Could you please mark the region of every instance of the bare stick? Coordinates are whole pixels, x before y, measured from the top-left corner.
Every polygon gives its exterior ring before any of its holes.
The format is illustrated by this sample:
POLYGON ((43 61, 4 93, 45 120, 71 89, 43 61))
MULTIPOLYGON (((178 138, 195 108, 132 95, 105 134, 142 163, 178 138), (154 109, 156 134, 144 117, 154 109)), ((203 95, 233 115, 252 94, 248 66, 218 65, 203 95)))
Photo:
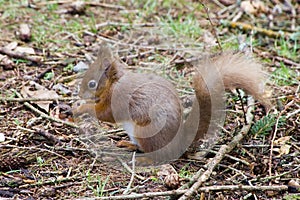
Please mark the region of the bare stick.
MULTIPOLYGON (((46 119, 50 119, 48 120, 64 124, 74 128, 80 128, 75 124, 70 122, 64 121, 60 119, 53 117, 50 116, 37 109, 27 102, 24 102, 24 105, 41 116, 42 117, 46 119)), ((21 94, 19 93, 15 90, 14 91, 19 98, 22 98, 21 94)))
POLYGON ((239 28, 245 31, 255 31, 253 32, 268 36, 269 37, 275 38, 279 38, 283 36, 289 38, 290 38, 290 34, 283 32, 276 32, 272 30, 265 29, 253 26, 253 25, 241 22, 235 22, 223 21, 223 25, 230 26, 228 27, 235 28, 239 28))
POLYGON ((5 102, 21 102, 38 101, 65 101, 78 100, 81 98, 75 97, 71 97, 55 98, 16 98, 4 97, 0 97, 0 101, 5 102))
MULTIPOLYGON (((240 142, 246 134, 247 134, 251 127, 251 123, 253 119, 253 114, 251 113, 253 110, 253 106, 248 106, 248 109, 246 115, 247 121, 248 123, 244 125, 240 132, 238 133, 228 145, 222 145, 217 154, 214 158, 208 165, 208 169, 203 173, 201 171, 197 172, 195 176, 193 178, 194 181, 196 181, 187 191, 183 196, 178 199, 181 200, 185 200, 190 199, 203 183, 208 180, 215 167, 218 165, 225 156, 225 154, 226 154, 232 151, 240 142)), ((247 105, 254 105, 254 101, 251 97, 247 105)))
POLYGON ((211 19, 209 14, 209 10, 205 5, 204 3, 201 3, 204 8, 207 15, 207 17, 209 21, 209 22, 211 25, 213 31, 212 31, 214 36, 221 51, 223 51, 222 48, 220 41, 218 36, 214 25, 211 19))
MULTIPOLYGON (((226 186, 220 185, 222 186, 213 186, 203 187, 199 188, 199 191, 203 192, 216 191, 242 191, 240 190, 249 191, 285 191, 289 188, 288 187, 287 185, 267 186, 252 186, 232 185, 224 185, 226 186)), ((148 198, 152 197, 167 196, 176 196, 180 195, 184 193, 189 190, 170 190, 172 191, 158 192, 152 192, 139 194, 121 195, 117 196, 101 197, 92 198, 95 199, 106 200, 110 200, 137 199, 144 198, 148 197, 148 198)))
POLYGON ((132 171, 130 180, 126 188, 126 190, 124 190, 123 194, 128 194, 134 179, 135 175, 135 161, 136 163, 135 158, 136 152, 133 152, 132 159, 132 171))
MULTIPOLYGON (((67 160, 69 159, 53 151, 43 148, 37 147, 38 146, 23 147, 15 145, 6 144, 2 145, 0 143, 0 149, 3 148, 13 148, 22 149, 31 150, 33 149, 41 151, 50 153, 55 155, 65 160, 67 160)), ((45 146, 47 146, 46 144, 45 146)))
POLYGON ((0 50, 0 54, 4 54, 14 58, 27 60, 30 61, 34 62, 39 64, 42 63, 42 59, 37 57, 29 56, 28 54, 12 51, 4 47, 1 47, 0 50))
POLYGON ((278 116, 276 120, 275 129, 272 137, 270 151, 269 160, 268 164, 269 166, 268 173, 269 171, 269 176, 272 176, 272 161, 273 157, 274 141, 275 141, 278 129, 278 126, 280 118, 285 111, 292 105, 294 104, 294 100, 293 100, 287 104, 284 109, 284 110, 281 111, 278 116))
POLYGON ((103 3, 92 1, 90 2, 86 2, 87 5, 93 6, 97 6, 111 9, 121 10, 125 10, 125 7, 119 5, 111 4, 103 3))
MULTIPOLYGON (((132 174, 133 174, 133 172, 131 168, 119 157, 117 157, 118 160, 126 170, 132 174)), ((139 179, 141 180, 145 180, 145 177, 138 175, 135 173, 134 172, 134 176, 139 179)))
MULTIPOLYGON (((140 45, 130 44, 124 42, 118 41, 112 38, 107 37, 107 36, 96 34, 90 32, 85 30, 84 33, 98 38, 106 42, 115 44, 123 46, 126 46, 139 49, 140 48, 152 50, 158 50, 162 51, 173 50, 179 51, 180 50, 199 50, 199 48, 187 47, 186 48, 180 47, 179 46, 175 44, 172 46, 168 45, 160 46, 140 45)), ((193 44, 193 46, 196 46, 198 44, 193 44)))

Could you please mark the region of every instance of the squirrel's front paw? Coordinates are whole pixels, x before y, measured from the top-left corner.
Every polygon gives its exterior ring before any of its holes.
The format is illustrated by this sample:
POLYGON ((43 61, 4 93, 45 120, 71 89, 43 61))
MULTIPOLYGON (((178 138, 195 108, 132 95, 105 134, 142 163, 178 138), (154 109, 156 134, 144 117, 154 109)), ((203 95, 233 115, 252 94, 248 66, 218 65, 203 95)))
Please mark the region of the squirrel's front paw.
POLYGON ((116 143, 118 144, 116 145, 117 147, 126 148, 131 151, 135 151, 138 150, 138 146, 129 141, 123 140, 120 141, 116 143))

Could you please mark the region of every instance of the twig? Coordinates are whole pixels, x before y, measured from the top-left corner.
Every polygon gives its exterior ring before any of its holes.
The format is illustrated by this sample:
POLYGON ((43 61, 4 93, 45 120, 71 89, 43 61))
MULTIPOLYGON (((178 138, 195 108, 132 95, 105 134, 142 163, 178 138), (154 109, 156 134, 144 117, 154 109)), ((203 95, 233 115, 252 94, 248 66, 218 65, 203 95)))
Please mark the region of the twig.
POLYGON ((51 71, 52 71, 55 66, 55 65, 48 67, 38 74, 34 79, 35 81, 39 80, 45 76, 45 74, 51 71))
MULTIPOLYGON (((125 7, 117 5, 97 2, 90 1, 92 2, 85 2, 85 5, 93 6, 97 6, 107 8, 120 10, 124 10, 125 8, 125 7)), ((37 6, 43 6, 51 4, 70 4, 74 2, 73 0, 54 0, 52 1, 48 1, 44 2, 36 3, 37 6)))
POLYGON ((58 143, 56 144, 61 144, 63 143, 59 140, 61 139, 59 139, 52 134, 51 134, 47 131, 40 129, 36 128, 35 130, 30 129, 19 126, 17 126, 17 128, 23 130, 23 131, 27 131, 31 133, 38 134, 44 137, 45 139, 46 137, 46 140, 51 142, 55 144, 58 143))
MULTIPOLYGON (((60 119, 53 117, 50 116, 37 109, 27 102, 24 102, 24 105, 41 116, 42 117, 46 119, 50 119, 48 120, 64 124, 74 128, 80 128, 75 124, 70 122, 64 121, 60 119)), ((14 91, 19 98, 22 98, 21 94, 19 93, 15 90, 14 91)))
POLYGON ((212 30, 212 32, 214 36, 217 41, 217 43, 221 51, 223 51, 222 48, 220 41, 215 28, 214 24, 213 24, 209 14, 209 10, 204 3, 201 3, 201 4, 204 8, 208 19, 210 24, 211 24, 212 30))
POLYGON ((268 173, 269 171, 269 176, 272 176, 272 159, 273 155, 274 141, 275 141, 278 129, 278 125, 280 118, 285 111, 292 105, 294 104, 294 100, 292 100, 292 101, 288 103, 285 107, 279 114, 276 120, 275 129, 272 137, 270 151, 268 166, 269 166, 268 173))
POLYGON ((23 147, 15 145, 11 145, 7 144, 3 145, 0 144, 0 149, 3 148, 14 148, 23 149, 30 150, 35 149, 40 151, 44 151, 55 155, 59 157, 65 159, 63 160, 68 160, 67 158, 53 151, 47 149, 34 146, 27 147, 23 147))
POLYGON ((133 182, 135 175, 135 161, 136 163, 135 158, 136 152, 133 152, 132 159, 132 171, 130 180, 126 188, 123 193, 124 194, 128 194, 129 191, 133 182))
POLYGON ((241 102, 242 110, 244 119, 246 124, 247 124, 246 116, 245 105, 244 104, 242 95, 240 89, 236 89, 236 91, 238 95, 238 97, 241 102))
POLYGON ((84 4, 92 6, 97 6, 107 8, 121 10, 125 10, 125 7, 123 6, 111 4, 103 3, 93 1, 91 2, 87 2, 84 4))
POLYGON ((274 32, 276 31, 266 29, 253 26, 253 25, 241 22, 234 22, 224 21, 223 19, 222 23, 223 25, 228 26, 232 28, 239 28, 245 31, 254 31, 255 33, 259 33, 265 35, 269 37, 275 38, 279 38, 283 36, 289 38, 290 38, 290 34, 285 32, 274 32))
POLYGON ((287 64, 292 65, 298 67, 300 67, 300 64, 298 63, 283 57, 275 56, 274 58, 279 61, 281 61, 287 64))
POLYGON ((102 24, 97 24, 95 25, 96 29, 98 29, 102 27, 111 26, 122 26, 137 27, 154 27, 162 24, 152 23, 127 23, 115 22, 107 21, 109 22, 100 23, 102 24))
MULTIPOLYGON (((196 182, 187 191, 179 200, 186 200, 190 198, 199 188, 206 180, 208 180, 215 167, 219 164, 226 154, 232 151, 240 142, 246 134, 247 134, 251 127, 251 123, 253 119, 253 114, 251 113, 253 110, 253 106, 249 106, 246 115, 247 121, 248 123, 244 125, 240 132, 238 133, 228 145, 222 145, 214 159, 208 164, 208 168, 204 173, 198 172, 196 174, 193 178, 196 182)), ((254 105, 254 101, 251 97, 247 105, 254 105)))
MULTIPOLYGON (((176 50, 176 51, 183 50, 187 50, 191 51, 194 50, 199 51, 199 48, 194 48, 190 47, 184 48, 176 46, 176 44, 172 46, 152 46, 148 45, 146 46, 131 44, 119 41, 116 40, 111 38, 111 39, 105 36, 97 34, 92 33, 89 31, 85 30, 84 32, 85 34, 93 36, 98 38, 106 42, 115 44, 124 46, 128 46, 128 47, 140 49, 140 48, 145 49, 165 51, 169 51, 176 50)), ((196 46, 198 44, 193 44, 193 46, 196 46)))
POLYGON ((4 54, 14 58, 27 60, 30 61, 40 64, 42 63, 42 59, 40 58, 27 55, 27 54, 14 51, 12 51, 4 47, 1 47, 0 50, 0 54, 4 54))
POLYGON ((212 0, 216 5, 223 9, 227 7, 221 3, 217 0, 212 0))
POLYGON ((70 97, 54 98, 16 98, 4 97, 0 97, 0 101, 5 102, 21 102, 38 101, 65 101, 78 100, 81 98, 77 97, 70 97))
MULTIPOLYGON (((132 174, 133 174, 133 172, 131 168, 119 157, 117 157, 118 160, 126 170, 132 174)), ((145 177, 138 175, 135 173, 134 172, 135 177, 141 180, 145 180, 145 177)))
POLYGON ((254 53, 259 54, 259 56, 265 58, 274 59, 289 65, 293 66, 300 68, 300 63, 295 62, 287 58, 282 57, 278 56, 275 56, 268 52, 264 51, 264 53, 261 53, 261 50, 260 50, 256 48, 253 49, 254 53))
MULTIPOLYGON (((225 157, 227 157, 235 161, 245 164, 246 166, 250 166, 250 163, 246 161, 233 156, 226 154, 225 157)), ((218 154, 216 153, 219 153, 213 150, 209 150, 210 153, 218 154)))
POLYGON ((48 132, 49 131, 42 130, 38 130, 36 127, 36 133, 44 137, 45 138, 47 139, 45 140, 52 142, 54 144, 62 144, 62 143, 59 138, 58 138, 54 135, 48 132))
POLYGON ((73 182, 75 182, 82 179, 80 178, 75 176, 73 177, 64 178, 60 179, 54 180, 53 179, 42 182, 38 182, 31 184, 25 184, 18 187, 20 188, 26 188, 36 186, 46 185, 58 183, 71 181, 73 182))
POLYGON ((231 171, 236 172, 236 175, 240 175, 243 176, 244 179, 247 179, 247 176, 241 171, 233 167, 227 165, 219 164, 219 166, 225 168, 225 171, 227 167, 228 170, 233 170, 231 171))
POLYGON ((133 55, 125 56, 120 57, 120 59, 126 61, 128 59, 138 58, 143 57, 149 54, 154 53, 154 52, 153 48, 152 50, 144 51, 146 52, 140 52, 142 53, 138 52, 138 53, 133 55))
MULTIPOLYGON (((286 191, 289 187, 285 185, 267 186, 253 186, 233 185, 219 185, 221 186, 216 185, 218 186, 213 186, 203 187, 199 188, 199 191, 203 192, 216 191, 242 191, 240 190, 249 191, 286 191)), ((121 195, 117 196, 101 197, 93 197, 93 199, 106 200, 107 200, 132 199, 144 198, 148 197, 148 198, 152 197, 167 196, 176 196, 180 195, 184 193, 189 190, 170 190, 172 191, 158 192, 152 192, 139 194, 121 195)))
POLYGON ((65 4, 75 2, 72 0, 54 0, 45 2, 36 3, 36 5, 41 6, 49 5, 54 4, 65 4))
POLYGON ((294 172, 300 168, 300 166, 297 166, 297 167, 291 170, 284 172, 283 173, 272 176, 262 177, 249 180, 252 182, 259 181, 261 183, 267 181, 269 181, 273 179, 278 179, 280 177, 284 176, 288 174, 292 174, 290 173, 294 172))

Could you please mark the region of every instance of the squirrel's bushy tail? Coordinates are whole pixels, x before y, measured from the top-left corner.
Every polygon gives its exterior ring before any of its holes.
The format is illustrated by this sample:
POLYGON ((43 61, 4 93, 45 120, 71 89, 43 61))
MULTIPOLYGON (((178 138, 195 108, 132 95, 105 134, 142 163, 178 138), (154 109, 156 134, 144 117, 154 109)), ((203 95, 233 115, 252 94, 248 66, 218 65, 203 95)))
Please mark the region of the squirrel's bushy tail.
POLYGON ((226 89, 242 88, 249 94, 259 101, 268 109, 270 108, 270 103, 265 94, 266 72, 263 71, 262 66, 254 59, 242 53, 227 52, 210 59, 207 59, 197 66, 196 74, 194 77, 194 86, 196 95, 199 105, 200 112, 199 129, 197 135, 196 140, 204 138, 205 134, 209 131, 210 122, 215 119, 219 119, 218 109, 222 109, 222 101, 225 88, 226 89))
POLYGON ((220 56, 214 63, 221 75, 222 76, 224 85, 226 89, 230 89, 241 88, 258 100, 266 107, 270 106, 270 103, 266 97, 266 91, 265 87, 267 76, 266 72, 262 68, 264 67, 253 58, 248 57, 244 54, 240 53, 232 54, 234 53, 227 53, 220 56))

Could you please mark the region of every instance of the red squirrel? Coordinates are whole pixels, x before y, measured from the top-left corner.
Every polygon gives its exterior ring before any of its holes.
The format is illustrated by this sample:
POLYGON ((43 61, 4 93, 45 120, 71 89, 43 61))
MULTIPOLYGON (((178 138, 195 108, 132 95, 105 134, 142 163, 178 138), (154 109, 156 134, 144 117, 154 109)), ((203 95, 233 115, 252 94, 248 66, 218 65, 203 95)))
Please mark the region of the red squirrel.
MULTIPOLYGON (((223 97, 225 89, 241 88, 258 100, 264 105, 270 105, 269 101, 265 97, 265 82, 266 76, 262 69, 261 64, 241 53, 223 53, 212 59, 205 59, 205 61, 197 63, 192 85, 195 91, 196 96, 191 113, 186 121, 184 122, 181 102, 174 86, 167 80, 159 76, 153 74, 133 73, 126 69, 126 64, 122 62, 119 58, 115 57, 107 45, 102 45, 99 50, 98 57, 86 72, 81 84, 79 95, 83 100, 74 110, 75 115, 86 113, 94 114, 99 120, 114 123, 122 123, 125 130, 129 135, 131 142, 120 141, 119 146, 126 146, 133 149, 135 148, 140 150, 153 159, 160 162, 180 157, 192 143, 204 138, 211 126, 212 119, 217 119, 223 117, 218 114, 218 110, 222 108, 223 97)), ((212 131, 216 130, 212 127, 212 131)))

